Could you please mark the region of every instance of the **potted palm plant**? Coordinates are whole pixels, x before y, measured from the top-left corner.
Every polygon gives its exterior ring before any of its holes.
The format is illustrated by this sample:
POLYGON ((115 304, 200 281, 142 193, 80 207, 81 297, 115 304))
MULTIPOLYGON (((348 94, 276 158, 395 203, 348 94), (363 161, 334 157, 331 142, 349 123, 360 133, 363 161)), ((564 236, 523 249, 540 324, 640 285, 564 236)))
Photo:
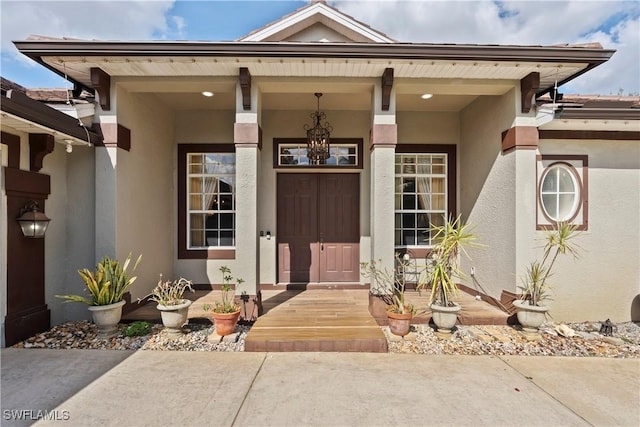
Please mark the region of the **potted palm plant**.
MULTIPOLYGON (((122 265, 118 260, 113 260, 106 256, 97 264, 95 273, 85 268, 78 271, 89 293, 89 297, 80 295, 56 295, 57 298, 64 299, 68 302, 81 302, 87 304, 88 308, 99 331, 98 336, 102 338, 107 338, 116 334, 118 324, 122 315, 122 307, 125 303, 124 294, 138 277, 130 277, 127 271, 131 260, 131 253, 122 265)), ((141 259, 141 254, 132 268, 131 273, 135 271, 141 259)))
MULTIPOLYGON (((479 246, 476 242, 477 236, 470 231, 470 226, 462 221, 460 215, 454 220, 448 218, 442 226, 431 225, 431 230, 434 234, 433 238, 436 243, 432 249, 428 267, 431 287, 430 300, 430 306, 432 313, 432 318, 440 333, 450 334, 457 320, 457 315, 461 309, 460 305, 451 300, 459 292, 455 280, 465 276, 460 268, 460 256, 463 254, 470 259, 469 253, 465 249, 474 246, 479 246)), ((418 289, 427 285, 425 283, 420 285, 418 289)))
POLYGON ((386 312, 388 322, 390 330, 394 335, 403 336, 407 335, 410 330, 411 321, 416 311, 413 305, 405 303, 406 277, 404 273, 409 266, 410 258, 408 253, 401 257, 399 253, 395 253, 395 260, 396 267, 393 272, 381 265, 381 260, 360 263, 361 274, 363 277, 371 280, 372 285, 380 288, 380 294, 385 295, 390 288, 392 292, 390 300, 386 301, 388 306, 386 312))
POLYGON ((537 334, 539 328, 546 318, 549 309, 543 302, 549 299, 549 286, 547 281, 552 274, 552 269, 559 255, 570 254, 575 260, 578 256, 578 247, 573 240, 579 233, 576 226, 565 222, 558 222, 553 229, 546 232, 542 260, 537 260, 530 263, 522 280, 523 285, 518 288, 522 291, 521 298, 513 303, 516 308, 518 320, 526 334, 537 334))
MULTIPOLYGON (((226 266, 222 266, 218 269, 222 272, 223 280, 221 287, 221 300, 214 302, 214 305, 206 304, 202 307, 206 311, 211 311, 211 316, 215 326, 216 335, 225 336, 234 332, 240 313, 240 305, 235 302, 235 293, 231 282, 235 279, 231 274, 231 270, 226 266)), ((245 281, 240 278, 235 278, 236 286, 241 284, 245 281)))
POLYGON ((161 275, 157 285, 147 297, 152 301, 157 302, 157 308, 161 313, 162 321, 166 331, 171 336, 178 336, 182 334, 182 326, 188 321, 188 310, 192 303, 192 301, 184 297, 184 293, 188 288, 193 293, 192 282, 184 278, 172 281, 163 281, 161 275))

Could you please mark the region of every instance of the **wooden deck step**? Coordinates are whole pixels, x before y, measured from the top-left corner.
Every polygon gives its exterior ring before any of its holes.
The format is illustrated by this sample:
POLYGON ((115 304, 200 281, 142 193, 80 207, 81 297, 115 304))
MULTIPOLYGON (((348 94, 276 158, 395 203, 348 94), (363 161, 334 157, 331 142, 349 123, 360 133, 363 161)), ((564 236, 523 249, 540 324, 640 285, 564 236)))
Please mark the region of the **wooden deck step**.
POLYGON ((310 289, 302 291, 263 291, 263 305, 265 312, 253 325, 245 340, 245 351, 268 351, 272 352, 293 351, 346 352, 387 352, 387 341, 382 331, 368 311, 368 290, 331 289, 310 289))

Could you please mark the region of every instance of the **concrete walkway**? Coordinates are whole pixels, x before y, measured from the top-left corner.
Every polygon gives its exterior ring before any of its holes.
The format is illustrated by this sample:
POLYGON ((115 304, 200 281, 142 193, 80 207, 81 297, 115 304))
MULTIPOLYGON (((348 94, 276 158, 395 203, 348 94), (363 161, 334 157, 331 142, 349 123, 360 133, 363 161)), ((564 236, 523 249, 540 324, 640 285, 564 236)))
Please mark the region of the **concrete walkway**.
POLYGON ((2 426, 32 425, 38 417, 54 417, 59 421, 40 420, 35 425, 92 426, 246 426, 391 426, 464 425, 517 426, 597 425, 640 426, 640 360, 592 358, 460 356, 437 356, 357 353, 242 353, 1 349, 2 373, 2 426))

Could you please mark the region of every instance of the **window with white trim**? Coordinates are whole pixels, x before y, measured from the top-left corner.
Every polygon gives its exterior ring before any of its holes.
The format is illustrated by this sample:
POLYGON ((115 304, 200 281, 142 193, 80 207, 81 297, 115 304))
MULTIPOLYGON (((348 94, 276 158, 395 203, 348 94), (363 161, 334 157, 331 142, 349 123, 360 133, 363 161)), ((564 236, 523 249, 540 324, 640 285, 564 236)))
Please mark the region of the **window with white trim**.
MULTIPOLYGON (((288 143, 280 143, 278 146, 278 166, 318 166, 312 164, 307 156, 307 145, 302 143, 298 144, 288 143)), ((332 143, 330 146, 330 156, 323 165, 334 166, 340 166, 351 167, 358 166, 358 144, 352 143, 332 143)))
POLYGON ((191 152, 186 155, 187 167, 187 224, 187 249, 228 248, 233 248, 235 244, 235 168, 236 157, 234 152, 206 153, 191 152))
POLYGON ((448 201, 448 155, 444 153, 404 153, 395 155, 395 247, 431 246, 433 237, 430 231, 430 225, 443 225, 449 212, 448 201))
POLYGON ((545 170, 542 178, 540 195, 543 209, 547 217, 555 221, 561 222, 571 219, 577 209, 580 196, 579 187, 575 175, 566 164, 560 163, 556 163, 545 170))
POLYGON ((585 230, 587 225, 587 156, 579 155, 543 155, 538 157, 537 169, 538 173, 537 216, 537 228, 541 229, 553 227, 557 222, 570 222, 585 230))

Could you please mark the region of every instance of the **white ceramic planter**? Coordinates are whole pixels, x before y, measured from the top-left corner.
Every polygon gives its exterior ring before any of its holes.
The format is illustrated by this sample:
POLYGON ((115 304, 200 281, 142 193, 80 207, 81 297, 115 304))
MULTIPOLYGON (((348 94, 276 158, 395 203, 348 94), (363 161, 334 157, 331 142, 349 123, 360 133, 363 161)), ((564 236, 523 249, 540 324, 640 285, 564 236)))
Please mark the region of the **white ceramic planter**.
POLYGON ((182 304, 169 306, 158 304, 157 308, 161 313, 162 322, 168 334, 174 336, 178 336, 182 334, 182 327, 188 320, 188 310, 193 301, 186 299, 182 304))
POLYGON ((108 338, 117 334, 117 326, 120 321, 122 314, 122 308, 126 302, 123 300, 113 304, 100 306, 89 306, 88 309, 92 313, 93 321, 98 328, 98 338, 108 338))
POLYGON ((546 314, 548 311, 548 307, 542 306, 529 305, 529 301, 517 300, 512 303, 517 308, 517 318, 525 333, 536 334, 539 328, 546 319, 546 314))
POLYGON ((432 313, 432 318, 438 329, 438 332, 443 333, 451 333, 452 328, 454 327, 457 321, 457 315, 461 309, 460 305, 456 304, 451 307, 447 307, 433 304, 430 306, 432 313))

